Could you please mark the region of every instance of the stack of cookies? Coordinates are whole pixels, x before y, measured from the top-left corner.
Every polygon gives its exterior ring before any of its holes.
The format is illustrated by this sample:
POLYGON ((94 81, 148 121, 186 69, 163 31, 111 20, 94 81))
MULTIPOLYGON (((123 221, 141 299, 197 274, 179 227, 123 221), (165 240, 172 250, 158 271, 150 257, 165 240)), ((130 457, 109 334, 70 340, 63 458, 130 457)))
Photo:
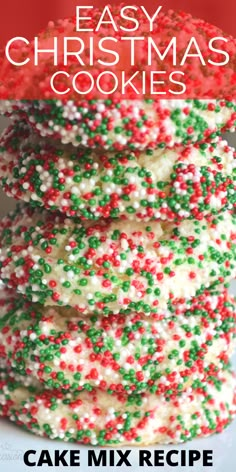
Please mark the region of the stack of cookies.
POLYGON ((0 138, 0 175, 2 187, 8 195, 23 202, 1 222, 0 276, 5 288, 1 290, 0 347, 1 371, 0 394, 0 414, 38 435, 100 446, 132 445, 160 443, 176 443, 222 431, 235 415, 235 381, 229 364, 235 343, 236 302, 228 293, 229 282, 236 274, 236 217, 233 212, 236 201, 236 153, 220 136, 221 130, 232 129, 236 110, 235 103, 220 101, 143 101, 115 103, 101 100, 84 103, 54 101, 26 102, 7 102, 3 104, 8 115, 14 115, 13 123, 0 138))
MULTIPOLYGON (((104 69, 104 53, 100 58, 99 40, 107 37, 118 42, 122 68, 127 64, 127 50, 119 40, 123 34, 118 28, 108 34, 114 22, 104 20, 97 32, 98 10, 90 7, 86 15, 88 30, 94 32, 95 48, 84 34, 84 62, 78 64, 78 42, 71 44, 78 35, 75 18, 51 22, 40 34, 40 64, 34 68, 35 43, 12 46, 10 53, 16 62, 29 67, 11 67, 2 60, 0 84, 1 96, 20 99, 0 102, 0 111, 13 119, 12 124, 0 138, 0 182, 6 194, 20 201, 15 211, 4 218, 0 224, 0 278, 2 282, 0 297, 0 414, 40 436, 101 446, 138 445, 176 443, 222 431, 236 414, 235 382, 229 361, 235 346, 236 302, 228 291, 229 283, 236 275, 236 217, 233 210, 236 205, 236 153, 220 135, 225 131, 234 131, 236 122, 236 101, 222 100, 161 100, 124 98, 123 92, 105 93, 109 98, 81 96, 72 91, 64 100, 52 100, 50 82, 53 66, 49 52, 50 39, 57 37, 59 46, 54 53, 59 67, 68 68, 70 79, 87 64, 86 60, 94 55, 88 68, 94 77, 104 69), (61 50, 69 42, 72 52, 61 50)), ((160 47, 167 47, 163 62, 155 49, 153 71, 166 67, 166 78, 173 69, 168 45, 173 33, 181 48, 188 52, 187 37, 197 35, 203 57, 216 66, 205 69, 201 60, 195 71, 192 60, 186 61, 184 70, 191 68, 190 82, 195 94, 206 97, 212 87, 224 90, 228 97, 234 70, 223 68, 215 55, 209 60, 209 41, 224 35, 218 29, 187 14, 171 12, 156 17, 152 37, 160 47)), ((137 70, 150 73, 145 42, 138 49, 137 70)), ((123 31, 133 31, 139 13, 135 10, 132 15, 116 21, 123 31)), ((148 25, 142 17, 139 31, 147 37, 148 25)), ((236 45, 232 38, 224 47, 228 50, 236 45)), ((61 98, 66 83, 65 75, 59 93, 61 98)))

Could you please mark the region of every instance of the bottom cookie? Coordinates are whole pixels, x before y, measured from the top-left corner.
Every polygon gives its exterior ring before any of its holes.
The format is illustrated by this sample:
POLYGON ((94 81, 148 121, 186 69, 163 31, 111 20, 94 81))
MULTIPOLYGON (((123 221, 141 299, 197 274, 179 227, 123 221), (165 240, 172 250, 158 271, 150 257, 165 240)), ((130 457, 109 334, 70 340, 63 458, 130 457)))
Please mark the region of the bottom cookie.
POLYGON ((235 381, 234 375, 227 371, 223 371, 209 378, 206 384, 197 379, 198 386, 193 392, 191 388, 179 396, 173 396, 168 400, 163 397, 150 394, 122 395, 116 394, 110 395, 97 389, 87 392, 75 392, 64 394, 57 390, 43 390, 41 383, 26 387, 9 375, 6 371, 2 371, 0 381, 0 416, 8 417, 11 421, 38 435, 50 438, 79 443, 103 446, 164 444, 173 443, 180 443, 198 437, 204 437, 223 430, 232 420, 236 412, 235 381))

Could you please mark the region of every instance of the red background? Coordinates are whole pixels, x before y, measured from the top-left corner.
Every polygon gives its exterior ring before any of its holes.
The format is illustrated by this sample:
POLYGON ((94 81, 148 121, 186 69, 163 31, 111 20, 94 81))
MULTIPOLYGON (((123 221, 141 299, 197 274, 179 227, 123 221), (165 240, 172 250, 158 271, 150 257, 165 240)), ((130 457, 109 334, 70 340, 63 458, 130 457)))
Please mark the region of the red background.
MULTIPOLYGON (((3 0, 0 11, 0 44, 3 45, 12 37, 17 36, 24 36, 30 38, 36 35, 46 25, 49 20, 53 20, 75 14, 75 5, 84 5, 103 6, 107 4, 115 5, 121 3, 118 1, 88 0, 11 0, 3 0)), ((236 37, 236 2, 233 0, 224 0, 223 2, 218 0, 160 0, 160 2, 141 0, 135 0, 128 2, 123 2, 128 5, 143 5, 152 12, 161 4, 165 10, 171 8, 176 10, 181 9, 193 14, 193 15, 204 19, 213 24, 222 28, 225 33, 229 33, 236 37)))

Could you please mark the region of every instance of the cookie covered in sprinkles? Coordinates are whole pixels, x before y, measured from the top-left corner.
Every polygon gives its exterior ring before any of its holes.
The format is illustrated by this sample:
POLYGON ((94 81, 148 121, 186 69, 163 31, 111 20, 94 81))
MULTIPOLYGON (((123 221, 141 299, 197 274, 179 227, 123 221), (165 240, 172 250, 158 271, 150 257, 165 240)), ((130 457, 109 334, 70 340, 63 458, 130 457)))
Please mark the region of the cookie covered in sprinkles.
POLYGON ((28 120, 31 126, 43 137, 48 136, 61 141, 64 145, 70 143, 74 146, 120 151, 126 149, 132 150, 158 147, 163 148, 180 143, 185 145, 196 142, 201 142, 207 139, 212 140, 222 132, 235 130, 236 120, 236 102, 224 100, 154 100, 150 99, 144 100, 109 100, 96 100, 64 101, 60 100, 16 101, 1 101, 0 111, 8 116, 28 120))
POLYGON ((30 208, 26 205, 18 205, 17 209, 2 220, 0 227, 0 275, 3 282, 34 301, 47 305, 69 305, 84 313, 118 313, 122 310, 130 310, 150 314, 160 308, 164 309, 180 298, 190 298, 199 294, 207 288, 213 288, 221 284, 227 285, 236 274, 236 216, 230 212, 204 218, 200 221, 186 220, 176 223, 154 221, 148 224, 141 222, 120 221, 108 219, 97 222, 82 222, 65 218, 61 215, 54 215, 46 210, 30 208))
POLYGON ((157 396, 149 393, 128 395, 120 394, 109 394, 98 389, 93 389, 89 392, 81 392, 77 391, 64 393, 58 390, 45 390, 42 385, 26 386, 6 371, 2 371, 0 379, 0 416, 7 417, 12 421, 37 435, 54 439, 60 439, 64 441, 103 446, 163 444, 174 443, 182 443, 195 438, 208 436, 223 431, 235 416, 236 411, 235 396, 235 380, 232 374, 226 371, 220 373, 210 372, 207 380, 196 379, 194 388, 179 395, 166 399, 163 395, 157 396))
POLYGON ((115 5, 112 10, 118 25, 116 30, 112 21, 103 21, 97 29, 102 10, 98 8, 85 8, 84 15, 89 17, 90 33, 76 30, 77 21, 75 17, 52 21, 39 33, 38 42, 40 49, 50 49, 52 53, 37 55, 34 39, 22 49, 16 41, 11 48, 11 55, 18 64, 24 63, 24 67, 9 67, 8 61, 3 61, 0 80, 1 96, 0 110, 6 114, 26 118, 39 134, 79 146, 119 151, 125 149, 129 150, 170 146, 179 143, 187 144, 211 139, 221 132, 235 129, 236 119, 236 104, 234 92, 234 67, 235 39, 229 36, 221 44, 220 39, 224 34, 220 29, 185 12, 160 11, 152 24, 143 10, 129 11, 131 19, 120 15, 123 5, 115 5), (105 50, 99 46, 104 37, 112 39, 118 59, 113 65, 105 50), (98 93, 97 79, 106 69, 106 62, 109 71, 118 77, 118 87, 114 87, 114 81, 110 76, 105 79, 105 87, 101 84, 102 93, 98 93), (59 93, 54 93, 50 79, 54 72, 58 73, 58 65, 54 67, 55 59, 66 73, 55 86, 59 93), (188 84, 186 92, 180 90, 177 82, 169 80, 171 74, 178 71, 185 76, 184 84, 188 84), (155 87, 153 92, 149 91, 152 80, 152 71, 162 71, 161 87, 155 87), (212 42, 214 38, 218 39, 218 47, 222 44, 224 54, 232 58, 224 68, 221 55, 217 57, 220 49, 214 49, 212 42), (134 49, 134 60, 131 53, 130 41, 134 34, 133 23, 137 23, 142 37, 135 37, 140 41, 133 41, 134 49), (134 74, 136 78, 130 87, 124 88, 122 84, 128 81, 134 74), (191 54, 191 44, 194 50, 198 47, 197 54, 191 54), (78 67, 82 75, 81 80, 77 79, 78 67), (57 42, 52 52, 53 38, 57 38, 57 42), (92 75, 92 87, 89 80, 87 75, 92 75), (65 36, 70 38, 69 44, 64 41, 65 36), (121 75, 125 75, 125 81, 119 81, 121 75), (79 88, 72 86, 74 78, 79 88), (81 50, 78 55, 78 41, 81 45, 81 50), (175 44, 170 42, 170 38, 175 38, 175 44), (192 44, 193 36, 197 44, 192 44), (141 88, 137 85, 141 82, 141 88))
POLYGON ((72 308, 46 307, 26 301, 22 296, 10 294, 7 290, 2 290, 0 301, 1 312, 0 323, 0 362, 23 381, 29 376, 43 383, 45 387, 66 390, 90 390, 93 386, 112 393, 127 394, 146 391, 154 394, 170 396, 181 392, 192 386, 199 376, 203 380, 213 366, 217 369, 226 367, 236 343, 236 318, 235 301, 225 290, 218 296, 201 296, 182 305, 177 305, 173 312, 147 317, 141 313, 134 313, 130 315, 119 315, 82 317, 72 308))
POLYGON ((17 122, 5 131, 0 139, 0 177, 4 191, 10 196, 30 202, 33 207, 42 206, 53 211, 58 210, 70 217, 79 216, 84 219, 97 219, 101 217, 124 217, 147 221, 151 219, 174 220, 172 219, 193 218, 199 219, 208 214, 217 214, 219 210, 232 209, 236 204, 236 154, 233 148, 229 147, 226 141, 218 140, 213 143, 205 143, 186 146, 179 146, 173 149, 160 150, 103 152, 75 148, 71 145, 64 145, 31 133, 29 126, 21 122, 17 122))

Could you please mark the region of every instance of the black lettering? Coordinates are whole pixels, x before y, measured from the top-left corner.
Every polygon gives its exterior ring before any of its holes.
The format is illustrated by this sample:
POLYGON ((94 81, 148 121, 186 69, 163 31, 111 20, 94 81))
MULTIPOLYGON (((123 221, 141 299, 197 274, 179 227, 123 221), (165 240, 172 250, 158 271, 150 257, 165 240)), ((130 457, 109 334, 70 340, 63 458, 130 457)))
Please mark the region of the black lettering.
POLYGON ((110 450, 109 453, 109 466, 113 466, 115 465, 114 462, 114 452, 115 452, 114 450, 110 450))
POLYGON ((80 451, 78 450, 71 450, 70 453, 70 466, 80 466, 80 451))
MULTIPOLYGON (((117 463, 116 466, 120 466, 124 464, 126 466, 131 466, 131 464, 127 458, 127 457, 131 452, 131 450, 128 450, 124 452, 125 451, 117 450, 117 452, 121 458, 120 459, 117 463)), ((109 465, 113 465, 115 464, 111 464, 109 465)))
POLYGON ((189 466, 193 466, 195 462, 199 460, 201 456, 201 453, 199 451, 195 450, 189 450, 189 466))
POLYGON ((174 467, 178 466, 178 460, 177 462, 173 462, 172 459, 172 455, 174 454, 178 454, 179 451, 177 450, 170 450, 172 451, 168 451, 166 455, 166 462, 169 466, 174 467))
POLYGON ((160 466, 164 466, 164 450, 155 450, 154 454, 155 460, 154 459, 154 464, 156 467, 160 466))
POLYGON ((150 460, 151 456, 151 452, 146 450, 140 450, 139 453, 139 465, 142 466, 147 465, 152 467, 153 466, 150 460))
POLYGON ((24 459, 24 464, 30 467, 32 467, 36 465, 36 462, 29 462, 29 456, 32 454, 36 454, 36 451, 34 450, 29 450, 24 453, 23 461, 24 459))
POLYGON ((181 453, 181 466, 186 466, 186 450, 182 450, 180 451, 181 453))
POLYGON ((54 460, 55 464, 53 465, 57 466, 61 465, 66 466, 68 466, 68 464, 64 458, 64 457, 67 453, 69 451, 65 450, 64 449, 61 453, 59 450, 55 450, 55 462, 54 460))
POLYGON ((40 454, 40 457, 37 464, 39 466, 43 466, 41 465, 46 464, 50 467, 54 466, 53 465, 53 463, 51 459, 50 454, 48 450, 42 450, 40 454))
POLYGON ((100 451, 97 458, 96 453, 96 451, 90 450, 88 452, 88 466, 101 466, 99 465, 106 466, 107 464, 107 452, 105 451, 100 451))
POLYGON ((203 465, 204 467, 209 466, 213 466, 213 451, 211 450, 203 450, 203 465))

